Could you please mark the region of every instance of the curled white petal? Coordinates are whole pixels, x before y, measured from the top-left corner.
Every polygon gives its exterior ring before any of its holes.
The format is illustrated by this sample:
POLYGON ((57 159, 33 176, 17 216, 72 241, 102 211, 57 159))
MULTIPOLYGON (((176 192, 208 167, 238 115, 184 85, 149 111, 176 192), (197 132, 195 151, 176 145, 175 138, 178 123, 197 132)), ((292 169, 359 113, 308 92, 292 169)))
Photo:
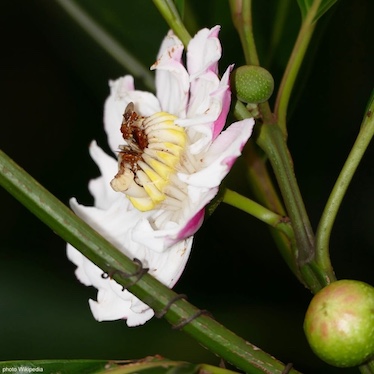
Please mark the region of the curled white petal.
POLYGON ((187 64, 189 73, 194 80, 199 75, 212 70, 216 75, 218 72, 218 62, 221 57, 222 48, 218 36, 220 26, 217 25, 211 29, 201 29, 189 43, 187 55, 187 64))

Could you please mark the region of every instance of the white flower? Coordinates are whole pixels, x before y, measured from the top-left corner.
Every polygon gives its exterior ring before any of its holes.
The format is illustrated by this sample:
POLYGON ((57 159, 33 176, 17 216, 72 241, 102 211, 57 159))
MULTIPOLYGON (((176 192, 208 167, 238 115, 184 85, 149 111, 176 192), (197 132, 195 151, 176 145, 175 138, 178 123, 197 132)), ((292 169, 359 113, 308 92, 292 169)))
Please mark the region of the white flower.
MULTIPOLYGON (((218 38, 219 26, 209 29, 201 29, 188 45, 185 67, 182 60, 183 46, 179 39, 171 32, 163 40, 156 63, 150 68, 156 70, 157 97, 148 92, 135 90, 132 76, 126 76, 110 82, 110 95, 105 103, 104 122, 110 148, 119 159, 107 155, 93 142, 90 146, 90 153, 100 170, 101 176, 89 183, 89 189, 95 200, 93 207, 82 206, 73 198, 70 205, 75 212, 129 257, 139 259, 152 275, 169 287, 173 287, 183 271, 189 256, 194 234, 202 224, 204 216, 204 208, 218 192, 219 185, 230 169, 252 132, 254 121, 250 119, 234 123, 222 132, 230 105, 231 94, 229 84, 230 66, 220 79, 218 75, 218 62, 221 56, 221 46, 218 38)), ((153 310, 113 280, 101 277, 104 272, 68 244, 68 258, 77 265, 76 275, 82 283, 88 286, 92 285, 98 289, 97 301, 90 300, 90 307, 95 318, 100 321, 107 320, 126 319, 129 326, 142 325, 154 315, 153 310)))

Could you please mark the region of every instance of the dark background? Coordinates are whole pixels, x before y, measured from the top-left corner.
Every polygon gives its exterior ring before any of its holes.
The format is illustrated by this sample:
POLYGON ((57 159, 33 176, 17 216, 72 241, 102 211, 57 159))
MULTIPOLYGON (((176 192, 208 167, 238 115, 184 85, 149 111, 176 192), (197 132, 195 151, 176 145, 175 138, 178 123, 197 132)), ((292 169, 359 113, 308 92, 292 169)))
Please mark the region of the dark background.
MULTIPOLYGON (((65 203, 73 196, 86 205, 93 202, 87 190, 87 182, 99 173, 88 155, 88 144, 94 138, 105 148, 105 137, 102 126, 103 103, 108 93, 108 80, 127 73, 69 19, 55 1, 39 0, 4 0, 0 15, 2 55, 0 65, 2 97, 0 147, 38 181, 65 203)), ((4 190, 0 188, 1 223, 0 233, 0 360, 84 358, 127 359, 159 354, 175 359, 218 364, 218 359, 181 332, 173 331, 165 321, 153 319, 143 327, 128 328, 123 321, 97 323, 93 318, 88 307, 88 298, 96 298, 96 291, 79 284, 74 275, 74 266, 66 259, 64 242, 4 190)), ((264 225, 236 209, 221 205, 196 235, 194 247, 188 266, 176 288, 176 292, 187 293, 191 302, 201 308, 210 310, 217 319, 235 332, 284 362, 291 362, 303 373, 338 372, 313 356, 303 336, 302 322, 311 294, 299 284, 282 261, 264 225)), ((320 22, 291 103, 289 126, 289 145, 295 164, 296 173, 312 223, 315 229, 332 187, 357 134, 373 84, 374 57, 372 48, 374 3, 370 0, 341 1, 320 22)), ((341 208, 334 228, 331 245, 332 261, 338 278, 355 278, 374 284, 373 196, 374 177, 373 150, 372 144, 358 169, 341 208)), ((151 1, 82 0, 78 2, 148 67, 153 63, 160 43, 168 28, 151 1)), ((198 28, 222 24, 221 37, 223 48, 221 71, 232 62, 243 63, 238 39, 229 17, 227 2, 189 1, 198 16, 198 28)), ((269 67, 278 83, 299 25, 299 12, 295 3, 291 5, 283 46, 275 51, 269 67)), ((255 28, 259 41, 260 57, 265 61, 275 1, 255 2, 255 28)), ((248 189, 235 171, 228 181, 239 183, 239 188, 248 189)), ((136 86, 142 88, 142 82, 136 79, 136 86)))

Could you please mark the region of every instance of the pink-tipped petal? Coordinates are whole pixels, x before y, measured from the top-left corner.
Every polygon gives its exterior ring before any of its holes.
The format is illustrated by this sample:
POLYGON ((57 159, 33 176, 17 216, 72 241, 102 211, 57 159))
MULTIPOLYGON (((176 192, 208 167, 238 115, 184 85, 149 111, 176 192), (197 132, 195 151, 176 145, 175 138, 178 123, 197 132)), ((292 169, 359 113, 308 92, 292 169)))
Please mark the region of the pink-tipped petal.
POLYGON ((218 62, 221 57, 222 51, 221 45, 218 36, 220 26, 217 25, 211 29, 203 29, 198 32, 188 45, 187 56, 187 68, 190 75, 194 80, 199 75, 209 70, 216 74, 218 73, 218 62))

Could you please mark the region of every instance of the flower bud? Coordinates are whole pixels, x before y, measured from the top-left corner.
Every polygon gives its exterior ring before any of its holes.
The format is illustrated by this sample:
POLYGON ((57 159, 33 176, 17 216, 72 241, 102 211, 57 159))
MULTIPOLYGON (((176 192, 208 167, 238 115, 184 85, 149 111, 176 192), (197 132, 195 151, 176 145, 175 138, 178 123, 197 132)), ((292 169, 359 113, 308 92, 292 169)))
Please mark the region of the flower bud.
POLYGON ((265 69, 259 66, 249 65, 244 65, 234 70, 231 77, 231 82, 238 99, 243 102, 256 104, 265 102, 269 99, 273 92, 274 86, 274 80, 271 74, 265 69))

